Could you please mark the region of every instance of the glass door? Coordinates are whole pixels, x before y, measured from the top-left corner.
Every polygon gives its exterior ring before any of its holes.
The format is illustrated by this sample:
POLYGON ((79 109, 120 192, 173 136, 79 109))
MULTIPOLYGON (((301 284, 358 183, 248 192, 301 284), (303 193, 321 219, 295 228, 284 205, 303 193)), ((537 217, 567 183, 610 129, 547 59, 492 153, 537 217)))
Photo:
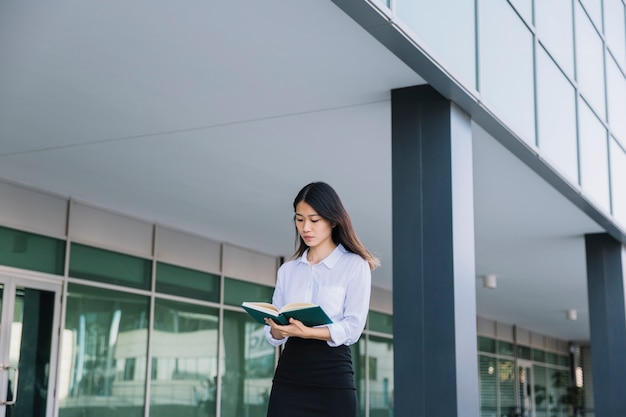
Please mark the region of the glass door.
POLYGON ((533 370, 532 363, 520 360, 518 362, 518 392, 520 403, 520 411, 519 415, 522 417, 535 417, 533 378, 533 370))
POLYGON ((59 319, 61 284, 0 274, 0 417, 52 417, 54 409, 56 364, 58 337, 59 319))

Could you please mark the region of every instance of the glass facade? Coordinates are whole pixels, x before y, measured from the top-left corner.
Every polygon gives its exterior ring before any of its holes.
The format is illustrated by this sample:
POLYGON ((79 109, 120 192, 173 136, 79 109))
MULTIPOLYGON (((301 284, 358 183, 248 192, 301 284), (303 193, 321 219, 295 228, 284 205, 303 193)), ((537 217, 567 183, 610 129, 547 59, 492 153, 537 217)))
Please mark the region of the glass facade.
MULTIPOLYGON (((214 417, 265 416, 278 350, 266 342, 262 326, 241 310, 239 304, 245 300, 271 300, 273 287, 77 243, 70 245, 64 322, 61 335, 58 371, 58 405, 60 417, 95 415, 101 416, 160 417, 165 416, 214 417)), ((364 336, 352 348, 361 417, 393 415, 393 327, 391 315, 371 311, 364 336)), ((8 244, 0 246, 0 264, 36 271, 56 271, 61 279, 64 270, 65 242, 15 230, 0 228, 0 240, 8 244), (46 262, 39 260, 15 262, 11 255, 15 238, 29 249, 38 248, 38 252, 25 251, 32 259, 38 253, 46 262)))
POLYGON ((568 417, 567 405, 562 401, 569 383, 570 373, 568 366, 569 357, 564 354, 498 340, 491 338, 478 336, 480 412, 480 417, 509 417, 522 416, 549 417, 568 417))
POLYGON ((626 142, 626 71, 626 3, 622 0, 550 0, 469 1, 451 0, 440 2, 398 0, 388 3, 392 13, 416 34, 415 40, 434 56, 438 64, 469 91, 476 91, 476 100, 542 157, 578 191, 625 230, 624 202, 626 198, 622 168, 613 165, 622 161, 626 142), (608 145, 604 144, 607 136, 614 138, 608 145), (598 169, 598 176, 592 175, 593 169, 598 169))

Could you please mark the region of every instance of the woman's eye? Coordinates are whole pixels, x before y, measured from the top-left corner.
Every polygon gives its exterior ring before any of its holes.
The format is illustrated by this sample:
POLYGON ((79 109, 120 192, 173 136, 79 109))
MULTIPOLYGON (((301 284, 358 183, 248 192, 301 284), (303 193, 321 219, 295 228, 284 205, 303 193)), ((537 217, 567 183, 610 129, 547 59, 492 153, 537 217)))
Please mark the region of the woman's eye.
POLYGON ((314 219, 316 220, 310 220, 314 223, 315 223, 319 221, 319 219, 314 219))

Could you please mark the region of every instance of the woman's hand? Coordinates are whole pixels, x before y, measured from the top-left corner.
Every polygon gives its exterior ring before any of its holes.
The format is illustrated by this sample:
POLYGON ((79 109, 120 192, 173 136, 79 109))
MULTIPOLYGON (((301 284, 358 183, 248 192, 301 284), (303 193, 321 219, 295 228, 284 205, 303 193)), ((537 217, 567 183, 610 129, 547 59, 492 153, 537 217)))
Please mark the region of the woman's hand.
POLYGON ((307 327, 300 321, 290 317, 289 324, 285 325, 280 325, 270 319, 266 318, 265 321, 271 328, 270 333, 274 339, 280 340, 286 337, 298 337, 303 338, 323 340, 327 341, 331 340, 330 336, 330 332, 327 327, 307 327))

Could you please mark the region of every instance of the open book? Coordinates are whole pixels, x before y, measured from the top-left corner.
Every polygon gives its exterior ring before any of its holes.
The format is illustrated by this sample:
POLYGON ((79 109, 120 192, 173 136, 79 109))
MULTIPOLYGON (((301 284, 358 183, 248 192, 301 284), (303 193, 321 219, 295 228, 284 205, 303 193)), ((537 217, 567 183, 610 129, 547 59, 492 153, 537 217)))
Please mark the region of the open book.
POLYGON ((267 317, 272 319, 278 324, 288 324, 291 317, 301 321, 305 325, 310 327, 320 325, 333 323, 332 321, 322 309, 320 306, 310 303, 299 302, 287 304, 280 310, 272 304, 265 302, 243 302, 242 306, 246 312, 258 322, 262 324, 266 324, 264 320, 267 317))

